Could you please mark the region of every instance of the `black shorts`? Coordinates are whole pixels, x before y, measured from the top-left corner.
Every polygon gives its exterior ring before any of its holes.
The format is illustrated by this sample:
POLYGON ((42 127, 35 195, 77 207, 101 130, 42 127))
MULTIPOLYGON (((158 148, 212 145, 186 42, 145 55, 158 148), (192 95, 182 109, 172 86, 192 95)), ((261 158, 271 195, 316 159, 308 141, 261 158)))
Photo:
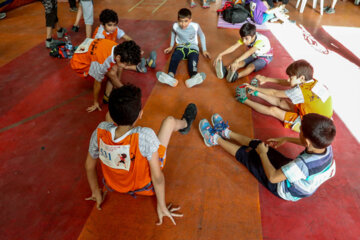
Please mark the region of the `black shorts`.
MULTIPOLYGON (((235 156, 236 160, 240 162, 247 167, 249 171, 253 174, 258 181, 271 192, 278 197, 277 188, 277 184, 271 183, 268 179, 265 173, 260 157, 255 149, 261 142, 260 140, 252 140, 249 144, 249 146, 244 146, 240 147, 235 156)), ((267 154, 270 161, 276 170, 290 162, 292 159, 286 157, 270 146, 267 154)))
POLYGON ((46 27, 50 27, 54 28, 56 23, 58 22, 57 11, 57 0, 43 0, 42 3, 44 5, 45 11, 46 27))

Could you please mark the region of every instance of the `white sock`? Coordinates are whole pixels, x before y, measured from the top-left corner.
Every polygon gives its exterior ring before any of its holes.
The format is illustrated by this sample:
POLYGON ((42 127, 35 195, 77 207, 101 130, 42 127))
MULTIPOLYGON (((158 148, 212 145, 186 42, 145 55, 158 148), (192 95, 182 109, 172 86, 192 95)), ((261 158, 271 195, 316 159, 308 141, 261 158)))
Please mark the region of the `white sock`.
POLYGON ((221 137, 217 134, 215 134, 213 135, 214 143, 217 144, 218 144, 218 138, 221 137))
POLYGON ((224 134, 227 139, 230 139, 230 135, 231 131, 228 127, 226 130, 225 128, 224 134))

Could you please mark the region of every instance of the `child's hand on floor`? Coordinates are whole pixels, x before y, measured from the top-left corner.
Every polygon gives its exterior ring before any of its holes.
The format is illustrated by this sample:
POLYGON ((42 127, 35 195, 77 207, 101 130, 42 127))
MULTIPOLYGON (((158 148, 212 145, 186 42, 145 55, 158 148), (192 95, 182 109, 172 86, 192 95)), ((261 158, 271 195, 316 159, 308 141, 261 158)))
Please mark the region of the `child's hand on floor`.
POLYGON ((97 103, 93 103, 95 104, 87 108, 87 112, 89 112, 89 113, 94 111, 97 110, 101 111, 101 108, 98 102, 95 102, 97 103))
POLYGON ((159 222, 155 224, 157 225, 161 225, 163 220, 164 215, 165 216, 169 217, 171 221, 172 221, 174 225, 176 225, 175 221, 173 217, 183 217, 183 214, 173 213, 176 211, 180 210, 180 206, 176 208, 174 207, 172 207, 172 203, 170 203, 167 207, 167 209, 165 205, 163 209, 159 205, 158 203, 157 207, 157 211, 159 219, 159 222))
POLYGON ((274 148, 278 148, 279 147, 285 143, 286 143, 286 139, 281 137, 282 138, 271 138, 267 140, 267 142, 270 146, 274 148))
POLYGON ((170 47, 164 50, 165 55, 166 54, 170 53, 172 51, 173 47, 170 47))
POLYGON ((101 210, 101 204, 103 203, 107 193, 107 191, 103 192, 102 191, 101 189, 98 189, 95 193, 91 194, 93 195, 89 197, 84 200, 90 201, 89 200, 94 201, 98 204, 96 204, 98 210, 101 210))
POLYGON ((211 56, 209 52, 208 51, 204 51, 203 54, 203 56, 209 59, 211 59, 211 56))

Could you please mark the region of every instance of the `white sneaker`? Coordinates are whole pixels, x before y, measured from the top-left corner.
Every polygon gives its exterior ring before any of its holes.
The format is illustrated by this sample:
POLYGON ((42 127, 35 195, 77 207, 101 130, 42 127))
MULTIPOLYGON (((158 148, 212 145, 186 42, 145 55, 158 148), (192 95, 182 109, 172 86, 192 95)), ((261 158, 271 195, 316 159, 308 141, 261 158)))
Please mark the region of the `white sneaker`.
POLYGON ((156 74, 158 81, 164 84, 166 84, 172 87, 176 87, 178 83, 178 81, 174 78, 167 74, 163 72, 159 72, 161 71, 157 72, 156 74))
POLYGON ((185 85, 189 88, 194 87, 192 86, 198 85, 202 83, 206 77, 206 74, 202 72, 201 73, 197 73, 197 74, 193 76, 189 79, 185 81, 185 85))

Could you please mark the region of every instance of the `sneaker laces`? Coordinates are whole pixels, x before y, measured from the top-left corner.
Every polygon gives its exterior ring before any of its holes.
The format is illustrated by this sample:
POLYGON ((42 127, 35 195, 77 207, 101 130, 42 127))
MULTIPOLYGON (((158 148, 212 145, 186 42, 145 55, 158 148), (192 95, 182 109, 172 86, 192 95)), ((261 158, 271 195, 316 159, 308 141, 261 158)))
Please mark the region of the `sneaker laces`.
MULTIPOLYGON (((229 127, 228 122, 229 121, 225 122, 223 120, 215 124, 213 129, 217 132, 221 132, 221 133, 227 128, 229 127)), ((220 134, 222 135, 224 134, 220 134)))

